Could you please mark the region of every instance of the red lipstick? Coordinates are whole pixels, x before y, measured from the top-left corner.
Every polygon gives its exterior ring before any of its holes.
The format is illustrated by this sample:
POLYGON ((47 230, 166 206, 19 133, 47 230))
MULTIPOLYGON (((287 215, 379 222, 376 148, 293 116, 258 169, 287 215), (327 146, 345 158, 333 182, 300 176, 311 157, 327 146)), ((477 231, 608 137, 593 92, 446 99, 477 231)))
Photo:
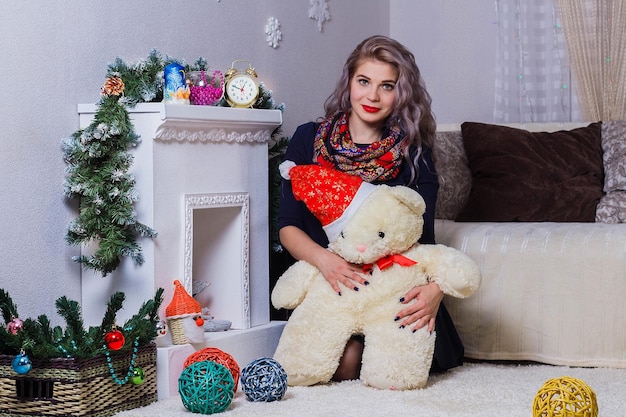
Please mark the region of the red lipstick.
POLYGON ((363 110, 369 113, 375 113, 379 111, 380 111, 380 109, 376 107, 366 106, 368 105, 362 105, 363 110))

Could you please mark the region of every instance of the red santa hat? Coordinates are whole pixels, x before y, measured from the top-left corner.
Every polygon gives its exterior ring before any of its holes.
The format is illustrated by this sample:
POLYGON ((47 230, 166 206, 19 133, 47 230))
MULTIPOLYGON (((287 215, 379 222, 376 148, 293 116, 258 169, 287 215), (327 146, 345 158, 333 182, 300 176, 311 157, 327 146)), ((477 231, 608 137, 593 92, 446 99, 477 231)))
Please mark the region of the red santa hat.
POLYGON ((335 169, 317 165, 297 165, 292 161, 285 161, 278 167, 282 177, 292 182, 292 190, 296 200, 303 201, 312 213, 319 219, 328 238, 331 242, 337 239, 347 221, 377 186, 363 181, 360 177, 351 175, 335 169))

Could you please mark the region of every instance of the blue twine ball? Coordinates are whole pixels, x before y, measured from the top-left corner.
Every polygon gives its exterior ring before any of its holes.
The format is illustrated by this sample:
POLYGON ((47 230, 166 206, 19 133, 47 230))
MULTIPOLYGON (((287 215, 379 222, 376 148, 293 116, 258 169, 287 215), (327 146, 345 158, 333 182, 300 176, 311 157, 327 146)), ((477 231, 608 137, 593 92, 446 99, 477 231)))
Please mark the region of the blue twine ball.
POLYGON ((287 374, 279 363, 275 359, 263 357, 255 360, 249 363, 241 372, 240 381, 242 389, 248 400, 255 402, 270 402, 282 399, 287 389, 287 374))
POLYGON ((228 408, 232 401, 234 396, 234 380, 230 371, 226 366, 212 361, 200 361, 192 364, 184 368, 178 380, 178 388, 181 399, 185 408, 194 413, 211 414, 222 412, 228 408))

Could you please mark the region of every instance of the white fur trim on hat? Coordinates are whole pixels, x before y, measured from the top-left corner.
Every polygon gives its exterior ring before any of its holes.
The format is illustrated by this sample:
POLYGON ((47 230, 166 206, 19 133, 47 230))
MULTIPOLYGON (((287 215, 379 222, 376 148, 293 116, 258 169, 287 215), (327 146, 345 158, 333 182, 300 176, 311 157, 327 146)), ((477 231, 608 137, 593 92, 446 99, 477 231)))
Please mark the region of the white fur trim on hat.
POLYGON ((341 216, 325 226, 323 228, 330 242, 334 241, 338 238, 346 223, 356 212, 361 205, 376 188, 376 185, 364 181, 360 186, 349 205, 344 211, 341 216))
POLYGON ((289 172, 294 166, 296 166, 295 162, 288 160, 286 160, 279 165, 279 171, 281 175, 281 177, 287 180, 291 179, 289 172))

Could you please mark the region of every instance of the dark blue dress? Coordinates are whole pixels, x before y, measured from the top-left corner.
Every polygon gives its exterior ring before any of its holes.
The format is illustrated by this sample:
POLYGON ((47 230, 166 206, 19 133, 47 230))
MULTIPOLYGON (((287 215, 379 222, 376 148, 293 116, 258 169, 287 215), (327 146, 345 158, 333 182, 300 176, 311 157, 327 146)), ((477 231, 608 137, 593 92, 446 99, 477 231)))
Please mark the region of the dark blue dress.
MULTIPOLYGON (((424 215, 424 230, 419 242, 423 244, 435 244, 434 227, 434 216, 437 194, 439 186, 430 148, 423 146, 423 156, 419 160, 419 177, 410 185, 411 170, 406 162, 402 163, 399 175, 391 181, 385 181, 386 185, 407 185, 417 190, 426 202, 426 211, 424 215)), ((283 180, 281 187, 281 196, 278 223, 279 229, 286 226, 295 226, 301 229, 317 243, 324 247, 328 246, 328 240, 320 222, 308 209, 302 201, 298 201, 294 198, 289 181, 283 180)), ((445 370, 462 364, 464 350, 453 323, 442 302, 437 315, 435 328, 437 335, 435 345, 435 352, 433 360, 433 371, 445 370)), ((313 163, 314 142, 318 124, 312 122, 299 126, 291 139, 283 159, 292 161, 299 165, 313 163)), ((417 152, 417 148, 412 148, 411 152, 417 152)))

